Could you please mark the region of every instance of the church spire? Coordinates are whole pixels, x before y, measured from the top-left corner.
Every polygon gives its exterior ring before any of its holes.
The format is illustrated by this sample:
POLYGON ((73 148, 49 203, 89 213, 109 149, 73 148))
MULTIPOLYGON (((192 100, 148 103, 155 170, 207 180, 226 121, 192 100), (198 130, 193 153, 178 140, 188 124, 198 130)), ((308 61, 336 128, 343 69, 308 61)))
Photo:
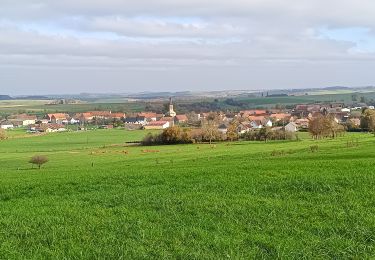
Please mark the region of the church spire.
POLYGON ((174 110, 172 99, 172 97, 170 97, 169 100, 170 101, 169 104, 169 110, 168 115, 172 117, 175 117, 176 116, 176 112, 174 110))

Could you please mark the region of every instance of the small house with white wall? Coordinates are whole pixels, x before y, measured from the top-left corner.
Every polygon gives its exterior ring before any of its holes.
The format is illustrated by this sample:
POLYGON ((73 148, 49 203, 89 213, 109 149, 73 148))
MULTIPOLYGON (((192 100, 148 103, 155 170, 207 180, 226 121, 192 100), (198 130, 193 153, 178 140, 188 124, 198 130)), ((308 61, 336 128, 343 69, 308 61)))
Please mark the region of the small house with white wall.
POLYGON ((292 122, 288 123, 285 127, 285 131, 288 132, 296 132, 298 131, 298 127, 296 123, 292 122))
POLYGON ((157 130, 164 129, 170 127, 170 122, 168 121, 153 121, 143 127, 147 130, 157 130))
POLYGON ((8 129, 13 129, 14 127, 13 123, 12 123, 9 121, 4 121, 0 123, 0 128, 3 129, 7 130, 8 129))

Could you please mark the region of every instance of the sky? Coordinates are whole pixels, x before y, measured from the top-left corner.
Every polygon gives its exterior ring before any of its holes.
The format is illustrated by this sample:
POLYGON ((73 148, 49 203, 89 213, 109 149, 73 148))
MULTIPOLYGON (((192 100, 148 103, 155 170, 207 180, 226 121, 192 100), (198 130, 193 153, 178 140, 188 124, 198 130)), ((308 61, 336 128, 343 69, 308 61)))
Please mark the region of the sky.
POLYGON ((214 90, 255 90, 323 87, 332 86, 362 86, 375 85, 375 1, 371 0, 209 0, 44 0, 0 0, 0 94, 20 95, 63 94, 86 92, 101 93, 122 93, 148 91, 191 91, 214 90))

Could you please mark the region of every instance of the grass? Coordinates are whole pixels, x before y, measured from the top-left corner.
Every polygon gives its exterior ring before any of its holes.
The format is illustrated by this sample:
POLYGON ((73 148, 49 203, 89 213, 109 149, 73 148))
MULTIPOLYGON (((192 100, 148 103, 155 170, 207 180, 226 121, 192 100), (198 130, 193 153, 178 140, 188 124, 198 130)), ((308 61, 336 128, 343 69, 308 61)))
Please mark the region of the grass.
POLYGON ((77 113, 89 111, 100 110, 122 111, 131 112, 137 112, 141 111, 145 109, 145 103, 139 102, 120 102, 116 103, 102 102, 104 103, 93 102, 74 104, 61 104, 53 105, 47 104, 51 101, 47 100, 42 101, 34 100, 13 100, 9 101, 0 101, 0 114, 27 113, 42 116, 48 113, 64 112, 69 113, 77 113))
POLYGON ((367 134, 349 134, 336 140, 311 141, 305 134, 302 141, 261 143, 251 142, 190 145, 146 147, 126 147, 123 142, 140 139, 145 133, 141 131, 100 130, 88 132, 53 134, 26 138, 21 135, 0 143, 1 176, 0 181, 0 258, 11 259, 58 259, 177 258, 187 259, 258 258, 370 258, 374 256, 375 234, 375 178, 373 171, 375 156, 373 152, 375 137, 367 134), (26 162, 33 154, 46 154, 50 160, 41 170, 34 169, 26 162), (346 146, 349 140, 358 141, 358 145, 351 147, 346 146), (311 145, 318 145, 319 150, 313 154, 310 150, 311 145))

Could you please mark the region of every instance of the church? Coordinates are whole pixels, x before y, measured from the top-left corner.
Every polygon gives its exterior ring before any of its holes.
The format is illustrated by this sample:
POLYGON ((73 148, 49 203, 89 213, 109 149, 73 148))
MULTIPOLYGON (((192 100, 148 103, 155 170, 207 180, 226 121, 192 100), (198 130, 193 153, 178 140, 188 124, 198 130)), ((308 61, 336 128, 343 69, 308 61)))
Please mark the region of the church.
POLYGON ((188 119, 186 115, 179 115, 174 111, 174 107, 173 102, 171 96, 169 99, 169 108, 167 112, 161 117, 156 121, 152 121, 148 123, 143 127, 146 129, 164 129, 175 125, 176 124, 180 124, 185 123, 189 120, 188 119))
POLYGON ((175 111, 174 110, 173 102, 172 101, 172 97, 170 97, 169 100, 169 110, 166 114, 165 116, 170 117, 175 117, 177 115, 175 111))

